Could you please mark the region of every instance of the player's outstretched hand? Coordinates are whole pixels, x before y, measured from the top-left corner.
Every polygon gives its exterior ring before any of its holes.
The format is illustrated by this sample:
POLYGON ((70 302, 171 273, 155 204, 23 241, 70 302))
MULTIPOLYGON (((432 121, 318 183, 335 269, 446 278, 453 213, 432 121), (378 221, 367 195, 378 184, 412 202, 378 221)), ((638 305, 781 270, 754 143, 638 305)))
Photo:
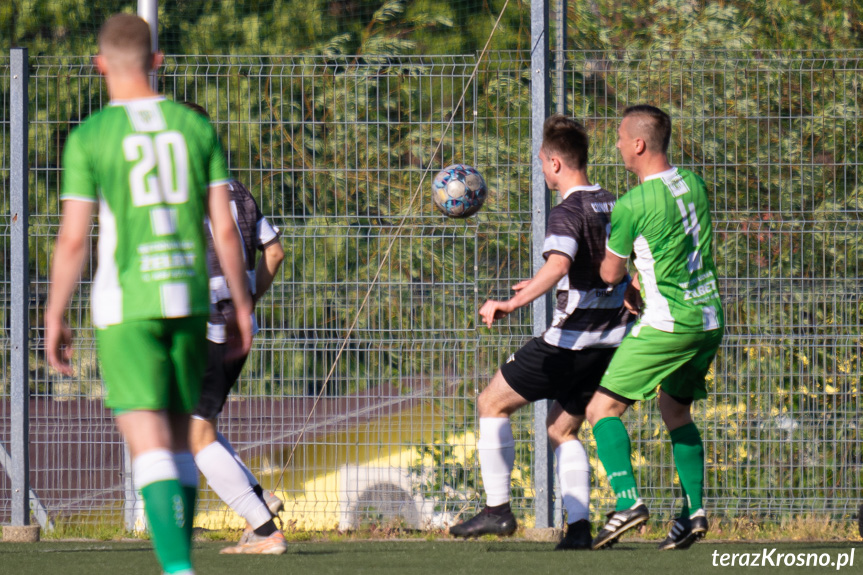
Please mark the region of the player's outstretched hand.
POLYGON ((502 319, 512 312, 512 306, 507 302, 492 300, 487 300, 479 310, 479 314, 487 327, 491 327, 493 323, 496 319, 502 319))
POLYGON ((637 315, 640 314, 643 308, 643 300, 639 289, 631 282, 627 287, 624 294, 624 307, 631 312, 637 315))
POLYGON ((523 289, 529 284, 531 280, 523 280, 512 286, 512 290, 516 292, 517 293, 523 289))
POLYGON ((72 340, 72 332, 70 328, 63 319, 54 319, 46 318, 46 346, 49 364, 64 375, 69 376, 73 374, 72 366, 70 361, 73 353, 72 340))

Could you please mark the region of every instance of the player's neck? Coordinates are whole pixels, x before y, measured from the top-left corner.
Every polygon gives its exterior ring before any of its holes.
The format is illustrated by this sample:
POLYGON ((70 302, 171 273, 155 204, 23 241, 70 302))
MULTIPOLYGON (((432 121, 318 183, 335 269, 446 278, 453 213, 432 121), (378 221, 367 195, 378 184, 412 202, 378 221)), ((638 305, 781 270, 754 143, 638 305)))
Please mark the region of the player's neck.
POLYGON ((106 76, 106 81, 109 94, 112 101, 123 101, 156 97, 158 94, 151 88, 149 77, 142 75, 130 75, 128 76, 106 76))
POLYGON ((585 170, 579 170, 577 171, 572 171, 566 174, 558 183, 557 189, 562 194, 574 187, 588 187, 593 185, 588 178, 585 170))
POLYGON ((649 177, 666 171, 672 168, 671 164, 668 161, 667 156, 663 155, 649 158, 644 158, 643 164, 637 167, 634 171, 640 182, 644 182, 649 177))

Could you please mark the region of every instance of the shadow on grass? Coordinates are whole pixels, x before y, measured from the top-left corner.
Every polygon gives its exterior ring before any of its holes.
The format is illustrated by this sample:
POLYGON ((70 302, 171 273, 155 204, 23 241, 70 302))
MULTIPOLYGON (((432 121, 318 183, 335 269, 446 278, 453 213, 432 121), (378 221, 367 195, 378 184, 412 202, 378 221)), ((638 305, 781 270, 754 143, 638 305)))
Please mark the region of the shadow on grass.
POLYGON ((71 553, 108 552, 115 553, 138 552, 152 552, 152 546, 140 547, 119 548, 107 546, 98 546, 77 548, 65 549, 40 549, 32 544, 26 544, 29 546, 16 549, 5 550, 0 545, 0 556, 5 555, 20 554, 24 555, 38 553, 58 553, 56 554, 71 553))

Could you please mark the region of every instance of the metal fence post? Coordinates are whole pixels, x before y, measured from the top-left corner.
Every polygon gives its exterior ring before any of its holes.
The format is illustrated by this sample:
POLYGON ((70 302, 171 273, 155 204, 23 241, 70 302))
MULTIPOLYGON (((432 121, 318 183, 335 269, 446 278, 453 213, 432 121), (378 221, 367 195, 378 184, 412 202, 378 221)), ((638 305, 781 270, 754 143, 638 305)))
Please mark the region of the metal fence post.
MULTIPOLYGON (((532 258, 534 274, 543 264, 542 250, 544 241, 549 200, 542 169, 542 164, 538 157, 542 141, 543 125, 549 111, 550 83, 548 66, 549 50, 549 0, 531 0, 531 167, 532 197, 531 210, 532 258)), ((536 528, 553 527, 553 455, 547 435, 546 422, 550 401, 539 401, 534 404, 534 475, 536 528)), ((533 335, 540 336, 550 321, 549 297, 546 295, 535 300, 532 305, 533 335)))
POLYGON ((556 112, 559 114, 566 114, 566 85, 565 66, 566 32, 567 16, 566 12, 567 8, 567 0, 557 0, 557 27, 555 37, 555 73, 556 95, 556 112))
MULTIPOLYGON (((567 0, 557 0, 557 5, 555 43, 555 68, 556 114, 567 114, 565 61, 567 12, 567 0)), ((563 526, 563 511, 559 480, 555 473, 551 482, 553 486, 554 500, 553 525, 563 526)))
MULTIPOLYGON (((137 496, 132 477, 131 457, 128 445, 124 442, 123 446, 124 464, 124 526, 127 531, 146 531, 141 528, 142 506, 137 496)), ((138 0, 137 7, 137 14, 149 24, 151 37, 151 49, 154 54, 159 50, 158 33, 158 0, 138 0)), ((155 70, 150 73, 150 81, 152 89, 158 93, 158 77, 155 70)))
MULTIPOLYGON (((150 25, 151 37, 151 49, 153 53, 157 52, 159 48, 158 35, 158 0, 138 0, 137 14, 150 25)), ((152 71, 150 75, 151 86, 154 91, 158 91, 158 77, 156 71, 152 71)))
POLYGON ((14 48, 10 50, 11 66, 11 219, 11 419, 12 499, 11 520, 13 526, 28 526, 30 522, 29 479, 29 346, 28 342, 29 328, 28 322, 29 310, 28 195, 28 52, 26 48, 14 48))

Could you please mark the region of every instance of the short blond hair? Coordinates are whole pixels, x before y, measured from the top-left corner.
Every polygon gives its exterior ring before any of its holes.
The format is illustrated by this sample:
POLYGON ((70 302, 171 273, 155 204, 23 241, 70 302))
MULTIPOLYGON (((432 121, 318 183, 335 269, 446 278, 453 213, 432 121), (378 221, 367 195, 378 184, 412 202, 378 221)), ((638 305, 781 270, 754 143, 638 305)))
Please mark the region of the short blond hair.
POLYGON ((146 74, 152 69, 153 58, 150 29, 146 21, 136 15, 123 13, 112 16, 104 23, 99 32, 98 41, 100 53, 113 65, 126 68, 131 67, 137 67, 146 74))

